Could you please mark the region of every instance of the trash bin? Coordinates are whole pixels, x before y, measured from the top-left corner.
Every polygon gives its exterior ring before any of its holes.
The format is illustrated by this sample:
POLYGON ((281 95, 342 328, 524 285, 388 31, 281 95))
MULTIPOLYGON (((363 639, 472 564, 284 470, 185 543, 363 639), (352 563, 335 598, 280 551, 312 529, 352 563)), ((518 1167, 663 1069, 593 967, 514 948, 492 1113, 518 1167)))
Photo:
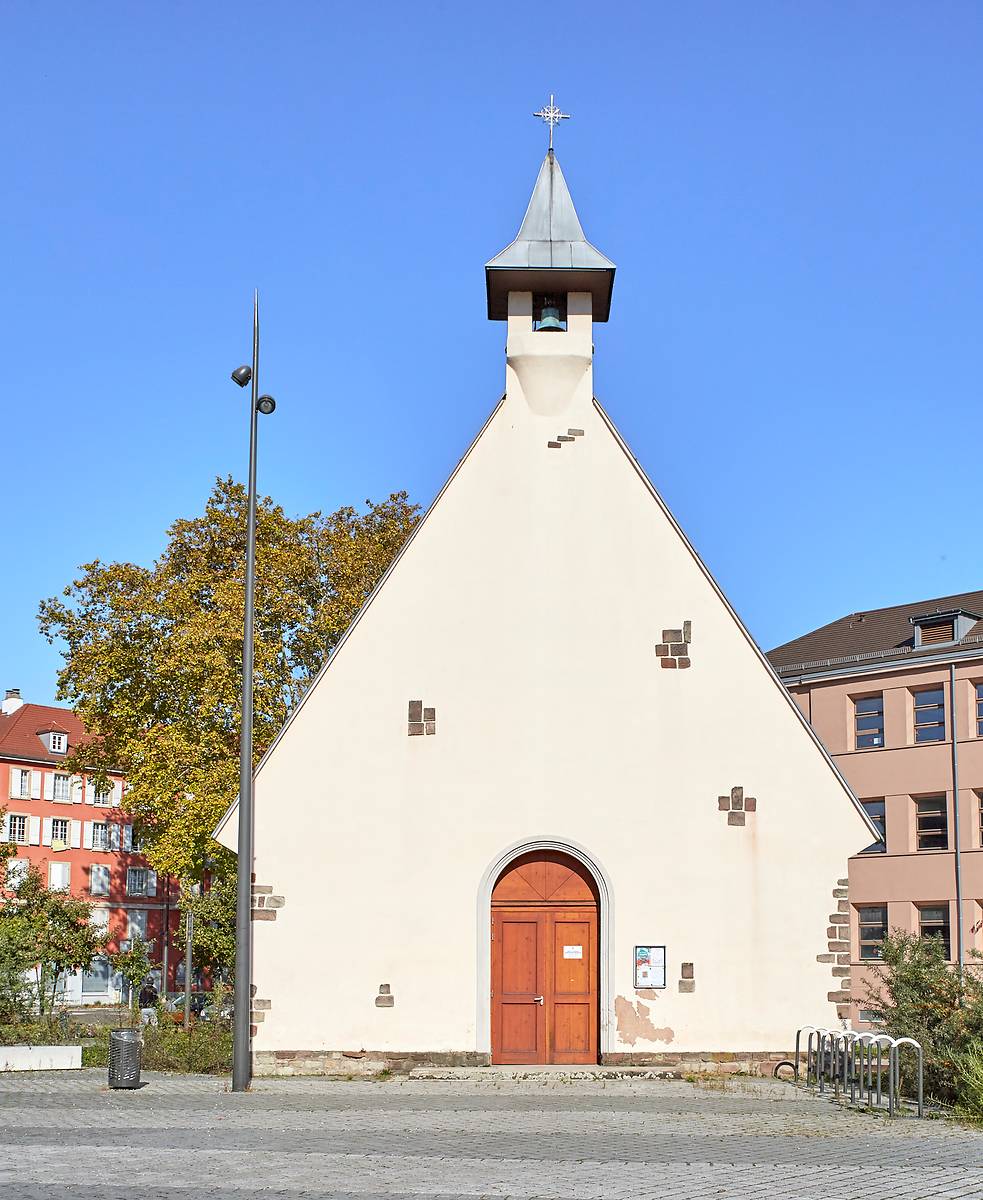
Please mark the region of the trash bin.
POLYGON ((110 1088, 137 1088, 140 1083, 142 1038, 139 1030, 112 1030, 110 1034, 108 1080, 110 1088))

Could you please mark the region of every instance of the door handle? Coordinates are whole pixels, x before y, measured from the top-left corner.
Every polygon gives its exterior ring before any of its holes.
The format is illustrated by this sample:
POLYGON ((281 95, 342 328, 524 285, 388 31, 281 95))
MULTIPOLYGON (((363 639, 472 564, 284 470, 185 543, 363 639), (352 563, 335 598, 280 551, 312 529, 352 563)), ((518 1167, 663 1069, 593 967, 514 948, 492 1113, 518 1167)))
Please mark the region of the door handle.
POLYGON ((544 1002, 544 997, 541 995, 533 997, 533 1002, 542 1005, 544 1002))

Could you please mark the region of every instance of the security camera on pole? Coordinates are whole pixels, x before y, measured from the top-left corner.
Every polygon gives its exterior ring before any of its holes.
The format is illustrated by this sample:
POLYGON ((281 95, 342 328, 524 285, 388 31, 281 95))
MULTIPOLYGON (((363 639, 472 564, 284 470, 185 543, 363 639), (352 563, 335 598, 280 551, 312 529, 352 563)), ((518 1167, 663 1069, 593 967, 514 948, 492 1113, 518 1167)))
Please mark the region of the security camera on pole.
POLYGON ((252 938, 251 905, 253 855, 253 772, 252 757, 255 558, 256 540, 256 476, 257 414, 271 415, 277 406, 270 395, 260 396, 258 387, 259 343, 258 290, 254 297, 253 343, 252 366, 239 366, 230 376, 237 385, 244 388, 251 382, 247 536, 243 645, 237 864, 236 933, 236 959, 234 992, 233 1091, 247 1091, 251 1080, 251 1048, 250 1043, 252 938))

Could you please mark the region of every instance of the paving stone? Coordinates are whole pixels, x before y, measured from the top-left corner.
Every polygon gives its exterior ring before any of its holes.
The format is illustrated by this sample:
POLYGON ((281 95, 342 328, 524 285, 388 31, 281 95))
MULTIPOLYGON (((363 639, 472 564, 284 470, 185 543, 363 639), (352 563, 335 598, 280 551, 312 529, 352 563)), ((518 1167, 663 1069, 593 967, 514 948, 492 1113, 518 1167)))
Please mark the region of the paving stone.
POLYGON ((273 1196, 357 1200, 645 1200, 751 1200, 926 1200, 983 1196, 983 1133, 938 1121, 895 1120, 850 1110, 830 1100, 773 1080, 715 1079, 704 1084, 644 1079, 577 1079, 564 1072, 531 1079, 503 1078, 501 1072, 440 1081, 400 1078, 386 1080, 258 1079, 249 1094, 231 1094, 227 1078, 150 1074, 140 1090, 109 1092, 104 1070, 0 1076, 0 1194, 6 1200, 258 1200, 273 1196))

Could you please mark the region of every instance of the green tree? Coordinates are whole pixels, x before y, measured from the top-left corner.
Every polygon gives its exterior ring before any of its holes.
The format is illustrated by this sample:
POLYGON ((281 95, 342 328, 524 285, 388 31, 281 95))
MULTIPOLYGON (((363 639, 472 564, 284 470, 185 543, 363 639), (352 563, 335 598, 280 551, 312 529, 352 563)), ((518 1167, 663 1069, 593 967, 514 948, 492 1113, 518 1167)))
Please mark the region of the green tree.
MULTIPOLYGON (((129 779, 124 805, 133 816, 143 850, 154 868, 186 881, 200 881, 207 871, 229 879, 234 872, 234 859, 211 839, 212 830, 237 793, 246 517, 245 488, 227 478, 217 481, 201 515, 172 523, 163 553, 149 568, 128 563, 89 562, 61 595, 41 602, 39 620, 42 633, 64 645, 58 695, 73 706, 92 736, 67 766, 103 778, 114 768, 129 779)), ((349 506, 325 517, 318 513, 294 519, 266 497, 258 504, 254 724, 256 759, 261 755, 412 529, 419 509, 398 492, 360 512, 349 506)))
POLYGON ((131 939, 127 950, 110 955, 110 963, 114 971, 123 976, 128 988, 129 996, 129 1004, 131 1011, 135 1008, 139 991, 152 969, 148 944, 138 935, 131 939))
MULTIPOLYGON (((191 912, 194 918, 193 945, 192 950, 193 966, 197 968, 207 967, 218 977, 230 979, 234 973, 235 956, 236 887, 234 878, 215 878, 209 887, 203 889, 197 895, 184 891, 178 905, 184 914, 191 912)), ((182 920, 174 940, 179 951, 184 954, 186 939, 186 923, 182 920)))
POLYGON ((105 948, 105 934, 91 924, 91 905, 66 893, 49 889, 37 867, 32 864, 7 891, 11 894, 0 909, 0 925, 10 921, 2 941, 15 949, 21 963, 35 972, 37 1006, 41 1017, 54 1012, 59 983, 67 973, 88 968, 94 958, 105 948))

